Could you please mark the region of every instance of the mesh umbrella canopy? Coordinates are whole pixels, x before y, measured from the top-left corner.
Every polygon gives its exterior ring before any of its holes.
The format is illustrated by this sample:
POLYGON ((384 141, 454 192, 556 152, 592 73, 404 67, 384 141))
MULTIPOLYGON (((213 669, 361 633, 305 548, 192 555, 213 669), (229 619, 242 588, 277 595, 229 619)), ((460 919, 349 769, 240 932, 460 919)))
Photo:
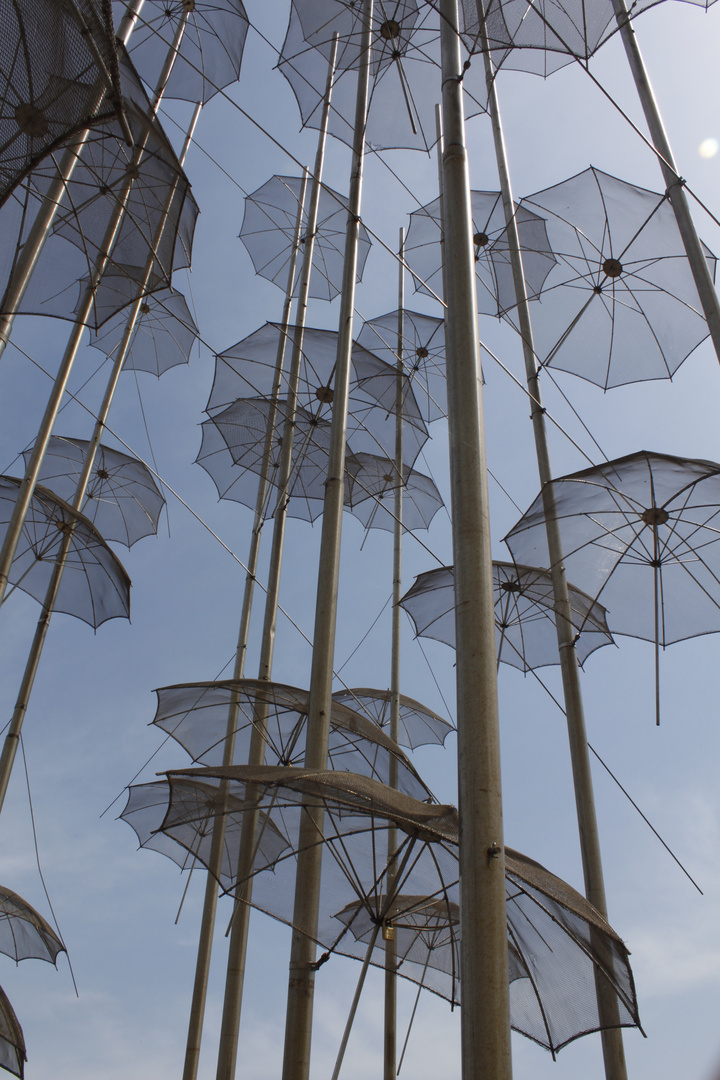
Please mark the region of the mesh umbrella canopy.
MULTIPOLYGON (((239 236, 250 256, 256 273, 285 290, 287 286, 288 266, 294 250, 298 207, 302 186, 301 178, 288 176, 274 176, 246 198, 243 221, 239 236)), ((312 272, 309 296, 330 301, 339 294, 342 280, 348 200, 324 184, 320 191, 317 223, 314 239, 312 272)), ((361 223, 358 237, 357 280, 361 281, 371 242, 367 229, 361 223)), ((297 266, 292 292, 296 295, 302 270, 297 266)), ((307 198, 302 223, 302 237, 307 233, 307 198)))
MULTIPOLYGON (((184 174, 127 56, 121 52, 120 70, 125 111, 136 144, 129 148, 117 122, 93 128, 77 163, 19 309, 21 313, 47 315, 74 320, 78 306, 100 256, 108 246, 107 228, 120 206, 124 211, 106 266, 111 275, 106 289, 101 278, 87 322, 95 329, 116 312, 136 298, 139 286, 152 290, 169 285, 173 270, 189 265, 193 233, 198 211, 184 174)), ((0 289, 4 293, 45 194, 58 177, 53 158, 40 165, 4 205, 0 222, 5 239, 0 264, 0 289)))
MULTIPOLYGON (((120 562, 91 523, 58 497, 41 486, 37 486, 33 495, 9 576, 11 587, 18 587, 43 603, 59 551, 66 536, 72 537, 54 610, 75 616, 96 628, 109 618, 129 617, 130 596, 130 581, 120 562)), ((13 511, 21 481, 4 475, 0 480, 0 542, 4 536, 13 511)))
MULTIPOLYGON (((99 444, 82 507, 83 516, 88 519, 105 539, 122 543, 129 547, 142 537, 157 534, 159 519, 165 500, 147 467, 135 457, 99 444)), ((53 493, 68 502, 73 500, 90 441, 60 436, 51 436, 39 475, 40 482, 53 493)), ((23 453, 27 464, 33 451, 29 450, 23 453)))
MULTIPOLYGON (((217 813, 217 800, 207 792, 226 781, 231 797, 268 815, 290 841, 290 849, 273 862, 256 859, 253 872, 253 905, 292 926, 293 885, 301 819, 306 807, 324 811, 322 868, 317 942, 329 952, 363 959, 368 952, 374 927, 395 927, 399 973, 455 1003, 459 1000, 458 850, 459 818, 452 806, 423 803, 364 776, 307 769, 231 767, 168 773, 172 796, 163 829, 170 834, 207 815, 209 801, 217 813), (388 828, 398 829, 391 874, 387 862, 388 828)), ((617 996, 621 1026, 638 1024, 634 987, 625 946, 596 910, 571 887, 528 858, 510 850, 506 851, 506 891, 512 1027, 554 1051, 580 1035, 599 1029, 595 974, 617 996)), ((384 968, 385 952, 376 935, 369 961, 384 968)), ((232 892, 244 884, 236 881, 232 892)))
MULTIPOLYGON (((369 100, 365 142, 375 150, 402 148, 429 151, 436 141, 435 106, 440 100, 440 72, 439 17, 432 5, 409 0, 394 0, 376 5, 373 13, 369 100)), ((303 126, 319 127, 327 69, 334 32, 339 32, 338 53, 332 91, 328 130, 339 139, 352 146, 358 69, 362 54, 365 15, 363 5, 339 0, 292 0, 289 25, 278 67, 288 80, 298 102, 303 126)), ((465 114, 468 118, 485 111, 486 87, 479 65, 465 70, 463 80, 465 114)))
POLYGON ((22 1028, 8 999, 2 988, 0 986, 0 1067, 21 1078, 24 1076, 24 1064, 27 1060, 27 1056, 22 1028))
MULTIPOLYGON (((399 697, 399 728, 398 743, 411 749, 428 744, 443 745, 448 734, 455 729, 452 725, 420 703, 402 694, 399 697)), ((371 717, 382 728, 388 728, 390 724, 392 695, 390 690, 384 690, 365 688, 354 688, 333 693, 333 699, 371 717)))
POLYGON ((48 154, 91 124, 116 118, 121 105, 114 34, 108 6, 100 0, 1 0, 0 11, 0 199, 0 206, 15 186, 48 154), (106 68, 107 76, 101 69, 98 56, 106 68))
POLYGON ((42 959, 54 964, 59 953, 65 951, 65 947, 51 926, 30 904, 17 894, 5 887, 0 887, 0 951, 17 962, 23 959, 33 958, 42 959))
MULTIPOLYGON (((425 423, 429 423, 446 415, 447 405, 447 391, 445 377, 445 343, 444 320, 405 309, 402 313, 402 355, 403 367, 425 423)), ((400 312, 397 310, 365 322, 357 338, 359 343, 389 364, 398 364, 398 329, 400 312)))
MULTIPOLYGON (((516 302, 503 205, 500 192, 471 191, 471 205, 477 285, 478 310, 481 314, 502 315, 514 307, 516 302)), ((443 298, 442 241, 443 229, 441 199, 436 200, 411 213, 404 248, 405 259, 413 274, 416 291, 443 298)), ((516 221, 522 253, 526 288, 529 297, 537 297, 556 261, 546 230, 545 220, 532 209, 516 205, 516 221)))
MULTIPOLYGON (((625 182, 592 167, 566 181, 522 200, 522 206, 543 215, 557 263, 544 285, 540 302, 531 305, 535 348, 540 362, 581 376, 604 388, 641 380, 671 377, 685 358, 709 333, 677 224, 668 197, 625 182)), ((705 248, 711 275, 715 274, 716 258, 705 248)))
MULTIPOLYGON (((397 375, 394 368, 355 342, 352 348, 347 444, 351 451, 394 456, 395 442, 394 414, 397 392, 397 375)), ((285 332, 281 325, 270 322, 217 357, 214 381, 207 407, 208 414, 213 415, 250 391, 269 398, 272 392, 278 347, 283 336, 287 337, 286 348, 290 352, 297 328, 291 327, 285 332)), ((332 331, 304 328, 297 403, 317 421, 331 421, 338 334, 332 331)), ((409 388, 404 399, 403 463, 411 467, 429 435, 412 392, 409 388)), ((283 382, 281 397, 287 392, 283 382)))
MULTIPOLYGON (((686 638, 720 630, 720 464, 643 451, 552 481, 565 565, 573 580, 604 603, 613 632, 658 642, 661 647, 686 638)), ((505 539, 515 558, 549 565, 541 500, 539 496, 505 539)))
MULTIPOLYGON (((129 344, 127 356, 124 362, 124 368, 160 376, 170 368, 189 362, 190 354, 199 332, 182 293, 170 287, 145 296, 141 304, 129 344)), ((102 332, 91 332, 90 344, 112 358, 116 355, 126 328, 126 319, 121 312, 103 324, 102 332)), ((117 278, 118 290, 124 298, 127 292, 126 278, 117 278)), ((103 275, 104 291, 109 292, 112 284, 112 275, 103 275)))
MULTIPOLYGON (((494 603, 498 662, 502 661, 525 672, 542 666, 559 663, 554 595, 550 572, 536 567, 495 561, 493 565, 494 603)), ((453 567, 443 567, 419 575, 411 588, 401 600, 401 605, 410 615, 418 636, 433 638, 455 648, 455 596, 453 567)), ((568 585, 572 623, 576 633, 574 646, 581 665, 593 651, 614 641, 607 626, 605 608, 572 585, 568 585)))
MULTIPOLYGON (((360 520, 367 529, 379 528, 393 533, 395 525, 395 495, 399 478, 394 462, 386 458, 368 454, 350 455, 346 460, 346 491, 345 504, 352 514, 360 520)), ((439 492, 431 478, 404 465, 402 480, 402 524, 404 530, 411 532, 421 529, 427 530, 436 514, 444 504, 439 492)))
MULTIPOLYGON (((157 84, 168 49, 173 42, 181 20, 187 19, 176 59, 164 92, 165 96, 204 104, 218 92, 239 78, 243 52, 249 24, 243 3, 238 0, 146 0, 130 41, 133 60, 144 81, 152 88, 157 84)), ((126 5, 115 0, 114 6, 118 16, 126 5)))
MULTIPOLYGON (((310 691, 274 682, 244 679, 209 683, 191 683, 157 689, 158 707, 153 723, 174 737, 194 760, 209 766, 221 765, 227 734, 231 707, 238 710, 232 728, 235 739, 233 761, 240 764, 247 760, 250 738, 255 727, 262 732, 266 757, 273 765, 294 766, 302 763, 305 753, 305 730, 310 691)), ((392 760, 398 768, 398 790, 419 798, 428 798, 429 791, 402 750, 368 717, 334 699, 331 712, 328 762, 331 769, 373 776, 384 783, 390 777, 392 760)))

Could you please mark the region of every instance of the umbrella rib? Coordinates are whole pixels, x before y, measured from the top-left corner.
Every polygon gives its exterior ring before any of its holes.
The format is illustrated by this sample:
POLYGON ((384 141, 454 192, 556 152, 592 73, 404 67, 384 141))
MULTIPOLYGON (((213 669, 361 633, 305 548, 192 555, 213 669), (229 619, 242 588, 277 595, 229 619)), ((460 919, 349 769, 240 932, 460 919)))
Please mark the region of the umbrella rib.
POLYGON ((554 1061, 556 1060, 556 1055, 553 1037, 551 1032, 547 1015, 541 999, 539 988, 533 975, 530 970, 529 966, 525 961, 513 928, 508 918, 507 923, 507 928, 508 934, 514 945, 518 957, 522 959, 524 969, 532 987, 547 1035, 548 1045, 554 1061))

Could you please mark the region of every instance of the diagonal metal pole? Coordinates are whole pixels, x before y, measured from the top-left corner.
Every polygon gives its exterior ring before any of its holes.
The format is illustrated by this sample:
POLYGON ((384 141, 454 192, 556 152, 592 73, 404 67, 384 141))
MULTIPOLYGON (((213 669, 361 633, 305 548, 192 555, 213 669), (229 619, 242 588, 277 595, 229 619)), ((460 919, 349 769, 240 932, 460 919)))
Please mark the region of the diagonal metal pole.
MULTIPOLYGON (((50 438, 94 302, 96 293, 104 273, 111 262, 111 253, 124 219, 133 185, 137 166, 141 163, 149 133, 134 148, 129 171, 107 226, 103 240, 77 311, 77 315, 56 376, 8 526, 0 552, 0 606, 4 600, 12 564, 50 438)), ((174 40, 169 49, 152 106, 152 116, 157 112, 170 71, 175 61, 189 15, 189 8, 178 25, 174 40)))
MULTIPOLYGON (((291 336, 292 347, 277 486, 278 492, 274 517, 258 677, 267 681, 271 677, 288 504, 293 463, 295 417, 302 360, 302 351, 316 236, 332 89, 338 43, 337 34, 332 44, 307 215, 302 264, 294 325, 291 336)), ((250 878, 245 883, 234 907, 230 937, 216 1080, 234 1080, 237 1062, 239 1031, 245 975, 252 883, 250 878)), ((250 870, 257 826, 257 813, 244 814, 238 861, 238 879, 244 881, 250 870)), ((247 764, 262 764, 264 760, 266 712, 264 706, 258 706, 254 720, 247 764)))
MULTIPOLYGON (((92 131, 86 128, 65 150, 58 165, 58 174, 49 187, 11 274, 0 307, 0 357, 10 338, 13 323, 54 220, 85 144, 92 131)), ((116 37, 120 44, 127 45, 145 0, 131 0, 119 25, 116 37)), ((103 79, 95 103, 95 110, 99 107, 107 91, 103 79)))
MULTIPOLYGON (((363 30, 361 35, 351 175, 334 392, 330 452, 322 523, 306 743, 305 767, 326 768, 328 747, 344 495, 345 457, 357 260, 372 43, 373 0, 363 0, 362 9, 363 30)), ((306 807, 301 818, 289 976, 282 1080, 305 1080, 309 1077, 316 952, 314 938, 317 932, 322 846, 315 841, 324 828, 322 810, 306 807)))
POLYGON ((617 22, 630 67, 663 175, 668 195, 686 252, 715 351, 720 362, 720 306, 706 257, 696 231, 684 189, 684 181, 679 175, 653 90, 637 41, 625 0, 612 0, 617 22))
POLYGON ((461 959, 463 1002, 461 1013, 462 1080, 511 1080, 511 1062, 505 884, 492 566, 473 250, 469 176, 465 137, 462 92, 463 69, 458 31, 458 0, 441 0, 441 20, 443 133, 443 195, 446 283, 446 358, 456 604, 458 771, 460 830, 461 959))
MULTIPOLYGON (((556 628, 567 723, 585 889, 588 900, 607 918, 607 909, 602 862, 577 654, 574 646, 575 636, 563 558, 562 544, 552 483, 552 471, 538 373, 509 168, 500 112, 495 73, 488 41, 482 0, 477 0, 481 42, 485 66, 488 102, 506 226, 506 234, 511 264, 525 367, 539 476, 543 502, 553 590, 556 628)), ((598 973, 596 982, 606 1080, 628 1080, 617 1000, 612 994, 608 994, 605 981, 598 973)))
MULTIPOLYGON (((57 554, 26 664, 20 688, 0 759, 0 813, 3 807, 24 721, 52 615, 59 591, 66 561, 72 541, 72 529, 64 535, 62 544, 57 554)), ((131 308, 124 333, 115 355, 110 376, 83 461, 71 506, 77 510, 82 510, 90 477, 109 412, 129 348, 130 342, 152 271, 154 257, 152 252, 145 269, 145 278, 139 288, 138 296, 131 308)), ((200 108, 199 104, 194 112, 179 161, 181 165, 189 149, 200 108)), ((167 223, 175 192, 174 186, 152 251, 157 248, 167 223)))

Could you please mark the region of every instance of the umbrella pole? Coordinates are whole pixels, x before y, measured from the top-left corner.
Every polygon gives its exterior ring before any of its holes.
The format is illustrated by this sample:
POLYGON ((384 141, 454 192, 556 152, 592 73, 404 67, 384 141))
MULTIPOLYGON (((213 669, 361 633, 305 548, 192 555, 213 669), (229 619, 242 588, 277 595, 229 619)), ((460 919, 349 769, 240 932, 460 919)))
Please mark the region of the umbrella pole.
POLYGON ((375 924, 361 970, 341 1042, 331 1080, 338 1080, 342 1063, 364 984, 372 953, 379 930, 379 924, 375 924))
MULTIPOLYGON (((269 680, 271 675, 288 502, 293 460, 294 428, 302 354, 303 336, 308 303, 331 98, 337 48, 337 34, 331 52, 306 223, 303 257, 292 342, 293 348, 289 374, 278 479, 278 492, 274 518, 258 679, 269 680)), ((226 980, 216 1076, 218 1080, 235 1080, 252 890, 248 861, 252 856, 257 820, 256 813, 248 813, 243 820, 238 867, 239 880, 247 879, 235 904, 228 953, 226 980)), ((262 705, 256 713, 249 749, 248 764, 263 764, 265 751, 264 730, 266 715, 262 705)))
MULTIPOLYGON (((510 177, 492 61, 486 34, 482 0, 478 1, 490 114, 502 195, 525 366, 550 557, 560 664, 562 677, 586 897, 607 918, 604 881, 583 705, 567 582, 563 562, 562 546, 552 485, 552 474, 522 262, 510 177)), ((598 976, 596 981, 605 1070, 607 1080, 626 1080, 627 1074, 617 1001, 598 976)))
POLYGON ((457 0, 443 0, 440 6, 442 59, 444 232, 445 236, 448 411, 456 601, 458 772, 460 821, 461 965, 463 976, 463 1007, 461 1012, 462 1080, 509 1080, 512 1073, 511 1061, 505 885, 492 566, 480 367, 468 165, 465 142, 457 0))
MULTIPOLYGON (((53 571, 43 603, 11 721, 0 758, 0 813, 2 811, 23 725, 51 618, 59 591, 65 564, 72 540, 72 532, 65 535, 55 560, 53 571)), ((87 487, 107 418, 128 351, 129 345, 152 270, 153 256, 147 262, 145 277, 131 311, 113 363, 112 370, 84 459, 71 505, 73 509, 81 511, 87 487)), ((198 103, 193 115, 180 159, 182 165, 189 148, 200 108, 198 103)), ((174 187, 154 247, 159 243, 175 193, 174 187)))
MULTIPOLYGON (((398 743, 400 708, 400 660, 402 572, 403 420, 404 364, 404 228, 399 230, 397 362, 395 417, 395 475, 393 543, 392 621, 391 645, 390 714, 389 736, 394 742, 398 743)), ((389 920, 383 934, 385 947, 384 1048, 384 1080, 394 1080, 396 1073, 397 1047, 397 949, 394 928, 389 920)), ((387 852, 389 865, 387 890, 388 896, 393 895, 397 870, 394 859, 397 849, 397 829, 392 825, 388 830, 387 852)), ((391 788, 398 789, 397 760, 391 755, 388 783, 391 788)))
MULTIPOLYGON (((43 198, 41 206, 25 241, 20 258, 14 268, 2 301, 0 319, 0 358, 9 340, 15 316, 19 309, 45 242, 53 225, 54 219, 92 129, 88 128, 81 132, 64 152, 58 167, 58 175, 43 198)), ((117 29, 116 38, 122 45, 126 46, 145 0, 131 0, 117 29)), ((99 107, 107 92, 104 79, 102 87, 98 92, 93 112, 99 107)))
POLYGON ((667 193, 673 209, 717 357, 720 362, 720 306, 710 270, 693 222, 687 198, 684 189, 684 181, 679 175, 658 106, 629 15, 625 0, 612 0, 619 30, 643 110, 667 188, 667 193))
MULTIPOLYGON (((332 683, 345 478, 345 458, 353 323, 367 110, 368 106, 372 42, 373 0, 365 0, 362 9, 363 29, 359 64, 353 146, 332 420, 330 452, 322 524, 306 743, 305 767, 326 769, 332 696, 332 683)), ((316 843, 323 826, 323 811, 306 807, 300 827, 288 993, 282 1080, 308 1080, 310 1062, 316 946, 313 939, 317 931, 321 865, 323 845, 316 843)))
MULTIPOLYGON (((121 229, 134 180, 131 169, 125 181, 104 235, 100 249, 81 300, 77 315, 46 407, 27 468, 19 489, 17 498, 0 553, 0 606, 4 601, 12 564, 50 438, 95 299, 95 295, 104 273, 111 261, 112 249, 121 229)), ((152 114, 157 112, 167 80, 175 60, 189 14, 189 10, 183 14, 168 54, 153 101, 152 114)), ((135 167, 141 162, 148 135, 135 145, 131 163, 135 167)), ((166 219, 176 188, 174 188, 166 213, 166 219)))

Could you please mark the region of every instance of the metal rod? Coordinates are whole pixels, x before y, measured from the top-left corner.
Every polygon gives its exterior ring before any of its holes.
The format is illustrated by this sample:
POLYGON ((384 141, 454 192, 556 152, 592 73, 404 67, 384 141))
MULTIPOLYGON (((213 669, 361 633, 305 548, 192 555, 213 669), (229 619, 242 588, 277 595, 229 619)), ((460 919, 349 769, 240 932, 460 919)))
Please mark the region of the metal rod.
POLYGON ((492 567, 476 300, 468 162, 465 141, 457 0, 441 0, 441 24, 443 131, 443 182, 446 271, 446 359, 456 603, 456 656, 459 806, 460 814, 461 965, 464 992, 461 1016, 462 1080, 510 1080, 511 1061, 505 885, 492 567))
POLYGON ((684 181, 679 175, 647 70, 644 63, 626 5, 625 0, 613 0, 613 6, 620 33, 653 144, 657 152, 668 195, 692 272, 715 351, 720 363, 720 305, 706 257, 696 231, 684 189, 684 181))
MULTIPOLYGON (((563 559, 562 544, 552 483, 552 472, 522 260, 510 175, 497 92, 495 74, 488 42, 482 0, 477 1, 491 122, 506 225, 506 235, 511 264, 529 396, 537 461, 542 495, 554 598, 555 619, 569 741, 583 871, 587 898, 606 918, 607 912, 602 863, 577 655, 574 645, 575 634, 563 559)), ((600 974, 596 973, 600 1020, 604 1027, 602 1034, 606 1080, 627 1080, 624 1052, 619 1023, 617 1000, 608 993, 600 974)))
MULTIPOLYGON (((373 0, 364 0, 362 7, 363 28, 360 44, 354 135, 333 404, 330 451, 322 523, 306 743, 305 767, 326 768, 327 761, 344 495, 346 441, 353 324, 367 111, 368 107, 372 40, 373 0)), ((301 821, 289 977, 282 1080, 307 1080, 309 1074, 314 988, 315 933, 317 928, 322 846, 315 841, 323 828, 323 810, 306 808, 301 821)))
POLYGON ((331 1080, 338 1080, 347 1045, 361 995, 373 950, 379 930, 379 924, 376 924, 373 930, 366 954, 363 963, 339 1049, 331 1080))

